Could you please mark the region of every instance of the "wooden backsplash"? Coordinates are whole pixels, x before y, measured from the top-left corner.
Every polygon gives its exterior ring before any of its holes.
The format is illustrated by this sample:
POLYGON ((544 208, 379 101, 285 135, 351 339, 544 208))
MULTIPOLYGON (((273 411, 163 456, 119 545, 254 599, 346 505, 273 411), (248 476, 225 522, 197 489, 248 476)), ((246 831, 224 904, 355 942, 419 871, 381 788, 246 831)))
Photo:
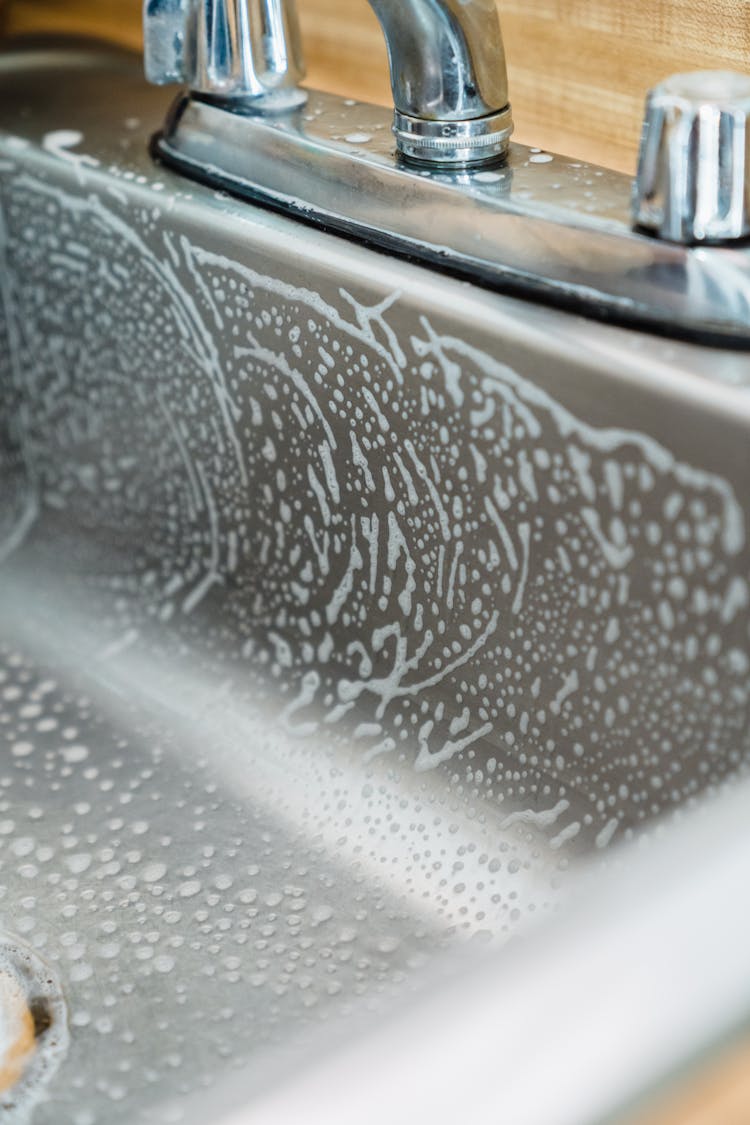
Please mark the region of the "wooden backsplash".
MULTIPOLYGON (((644 94, 649 86, 671 72, 685 69, 730 67, 750 70, 750 2, 746 0, 498 0, 506 43, 518 140, 630 170, 635 159, 644 94)), ((304 29, 310 84, 385 103, 389 98, 385 52, 381 35, 367 0, 297 0, 304 29)), ((9 0, 8 26, 12 29, 42 28, 85 29, 135 45, 140 43, 140 0, 9 0)))

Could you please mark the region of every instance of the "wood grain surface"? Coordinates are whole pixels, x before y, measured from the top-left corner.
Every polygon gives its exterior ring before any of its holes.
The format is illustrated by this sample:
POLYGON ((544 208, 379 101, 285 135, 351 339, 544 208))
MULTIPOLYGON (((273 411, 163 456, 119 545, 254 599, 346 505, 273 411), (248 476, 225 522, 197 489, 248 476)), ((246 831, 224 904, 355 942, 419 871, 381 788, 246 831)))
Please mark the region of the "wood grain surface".
POLYGON ((722 1051, 719 1056, 698 1067, 676 1087, 655 1098, 651 1107, 642 1111, 636 1118, 630 1117, 619 1125, 750 1125, 750 1039, 743 1037, 738 1042, 722 1051))
MULTIPOLYGON (((704 68, 750 69, 750 0, 498 0, 506 44, 518 140, 630 171, 634 168, 644 96, 649 86, 675 71, 704 68)), ((307 56, 310 85, 385 104, 391 101, 383 40, 367 0, 298 0, 307 56)), ((622 1125, 750 1125, 750 1042, 742 1042, 699 1069, 675 1090, 662 1094, 656 1106, 622 1125)), ((12 32, 43 30, 82 31, 136 47, 141 45, 140 0, 13 0, 3 8, 6 29, 12 32)))

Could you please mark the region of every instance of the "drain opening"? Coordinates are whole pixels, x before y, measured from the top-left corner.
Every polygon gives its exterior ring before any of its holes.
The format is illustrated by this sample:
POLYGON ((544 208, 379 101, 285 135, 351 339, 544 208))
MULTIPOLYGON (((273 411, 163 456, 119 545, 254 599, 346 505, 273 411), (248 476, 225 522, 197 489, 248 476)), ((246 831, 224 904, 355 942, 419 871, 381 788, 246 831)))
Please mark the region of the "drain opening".
POLYGON ((53 1010, 50 1004, 46 998, 38 997, 33 997, 28 1002, 28 1006, 33 1022, 35 1040, 40 1040, 43 1035, 53 1027, 55 1018, 53 1010))
POLYGON ((45 1087, 57 1069, 68 1044, 68 1033, 65 1003, 59 985, 49 969, 36 954, 14 938, 0 934, 0 1117, 4 1125, 15 1125, 27 1120, 30 1109, 40 1098, 45 1087))

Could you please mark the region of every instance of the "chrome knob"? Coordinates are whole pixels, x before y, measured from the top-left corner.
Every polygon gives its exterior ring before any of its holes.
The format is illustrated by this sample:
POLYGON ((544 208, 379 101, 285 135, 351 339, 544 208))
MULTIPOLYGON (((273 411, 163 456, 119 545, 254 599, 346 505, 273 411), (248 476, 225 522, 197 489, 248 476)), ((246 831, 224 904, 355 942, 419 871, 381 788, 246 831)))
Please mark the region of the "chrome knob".
POLYGON ((661 238, 683 244, 715 243, 741 239, 750 233, 750 75, 719 71, 675 75, 654 88, 648 97, 634 197, 634 216, 636 224, 661 238))
POLYGON ((284 109, 305 102, 306 94, 297 84, 304 75, 301 41, 294 0, 144 0, 145 69, 148 80, 157 84, 182 83, 196 94, 241 106, 243 102, 259 108, 284 109))

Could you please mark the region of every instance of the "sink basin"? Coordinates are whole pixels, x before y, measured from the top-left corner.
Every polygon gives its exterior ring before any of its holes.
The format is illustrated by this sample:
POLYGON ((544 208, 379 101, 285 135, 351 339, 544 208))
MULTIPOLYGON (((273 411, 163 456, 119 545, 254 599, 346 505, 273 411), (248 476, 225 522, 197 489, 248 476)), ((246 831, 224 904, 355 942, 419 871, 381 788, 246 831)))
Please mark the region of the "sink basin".
MULTIPOLYGON (((64 991, 71 1042, 34 1104, 34 1124, 216 1120, 249 1104, 260 1120, 291 1120, 272 1099, 308 1066, 323 1073, 346 1043, 433 1003, 448 978, 456 996, 486 996, 493 980, 554 1010, 553 986, 536 995, 560 948, 585 968, 593 939, 622 917, 641 921, 657 946, 670 935, 654 914, 683 884, 675 853, 696 863, 690 893, 721 896, 723 863, 746 854, 736 799, 750 753, 747 499, 750 368, 745 354, 662 340, 480 290, 184 181, 151 161, 147 145, 163 114, 163 95, 146 87, 131 57, 82 46, 11 51, 0 64, 0 764, 0 923, 50 966, 64 991)), ((710 988, 717 1010, 662 1007, 676 1028, 648 1069, 632 1047, 638 1031, 601 1016, 597 1029, 625 1070, 590 1103, 557 1104, 555 1121, 599 1121, 735 1024, 750 993, 749 971, 710 988)), ((709 948, 726 974, 744 963, 713 934, 681 932, 685 969, 663 987, 688 1002, 709 948)), ((645 1014, 654 1005, 635 967, 631 992, 645 1014)), ((733 935, 746 943, 750 922, 738 905, 733 935)), ((319 1100, 308 1118, 335 1120, 319 1100)), ((455 1089, 471 1083, 457 1063, 455 1089)))

